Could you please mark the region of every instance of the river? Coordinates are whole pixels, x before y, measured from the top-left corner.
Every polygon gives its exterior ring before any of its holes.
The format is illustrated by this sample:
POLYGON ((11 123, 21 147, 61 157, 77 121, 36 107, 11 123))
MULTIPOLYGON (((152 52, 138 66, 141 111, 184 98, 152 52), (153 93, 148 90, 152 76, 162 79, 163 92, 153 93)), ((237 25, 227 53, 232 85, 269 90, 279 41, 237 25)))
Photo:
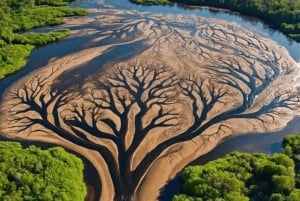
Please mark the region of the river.
MULTIPOLYGON (((244 16, 224 10, 219 10, 207 8, 193 7, 184 6, 176 4, 170 5, 162 5, 146 6, 133 4, 126 0, 79 0, 70 5, 74 7, 93 8, 98 8, 102 9, 109 8, 114 8, 126 10, 134 10, 139 13, 170 14, 192 15, 210 18, 215 18, 235 22, 257 34, 270 38, 288 50, 291 56, 296 62, 300 63, 300 44, 289 39, 280 32, 275 30, 264 24, 260 20, 253 18, 244 16)), ((281 149, 281 141, 285 134, 296 133, 300 131, 299 117, 297 117, 288 124, 284 130, 272 133, 254 134, 245 135, 226 139, 213 151, 191 163, 194 164, 201 164, 224 155, 232 151, 259 152, 270 153, 279 152, 281 149)), ((2 95, 8 87, 21 78, 36 69, 46 65, 52 58, 61 57, 79 51, 88 47, 89 48, 104 44, 91 43, 95 36, 91 35, 85 36, 84 35, 75 39, 71 36, 52 44, 35 49, 30 56, 26 65, 21 71, 0 81, 0 95, 2 95)), ((113 50, 105 55, 96 59, 89 63, 89 66, 95 66, 99 63, 104 64, 113 58, 117 52, 121 60, 131 57, 143 50, 142 43, 137 42, 132 46, 121 46, 125 49, 119 49, 113 50)), ((161 194, 160 201, 170 201, 173 195, 180 192, 180 183, 178 178, 170 181, 161 194)), ((99 68, 89 68, 89 71, 84 73, 91 74, 96 72, 99 68)), ((70 29, 74 30, 79 30, 84 27, 77 26, 70 29)), ((93 181, 93 176, 89 175, 90 176, 87 180, 93 181)), ((97 17, 95 13, 91 17, 97 17)), ((92 29, 95 25, 90 24, 92 29)), ((89 28, 86 24, 84 28, 89 28)), ((99 187, 100 184, 95 184, 99 187)), ((89 76, 83 75, 80 76, 89 76)))

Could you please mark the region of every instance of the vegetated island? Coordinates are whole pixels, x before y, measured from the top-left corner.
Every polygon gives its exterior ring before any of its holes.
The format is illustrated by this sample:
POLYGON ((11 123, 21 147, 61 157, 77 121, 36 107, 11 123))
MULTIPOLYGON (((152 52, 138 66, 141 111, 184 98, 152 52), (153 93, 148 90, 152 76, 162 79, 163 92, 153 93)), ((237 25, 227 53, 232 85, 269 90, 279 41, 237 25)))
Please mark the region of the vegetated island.
POLYGON ((44 45, 58 40, 68 35, 70 30, 64 29, 42 33, 24 32, 33 28, 50 25, 56 25, 64 23, 62 17, 77 16, 81 16, 89 14, 86 10, 77 8, 70 8, 66 6, 73 0, 1 0, 0 3, 0 73, 0 79, 4 78, 7 75, 15 72, 24 66, 29 55, 34 47, 44 45))
POLYGON ((166 4, 174 2, 175 3, 181 3, 187 5, 210 6, 212 7, 229 9, 243 14, 260 18, 266 23, 277 29, 278 29, 291 38, 300 43, 300 0, 250 0, 246 1, 242 0, 129 0, 135 3, 148 4, 166 4))
POLYGON ((16 142, 0 142, 0 196, 1 200, 12 200, 16 201, 21 200, 29 200, 39 201, 46 200, 69 201, 83 201, 87 193, 85 184, 83 180, 83 162, 73 154, 67 153, 62 147, 56 147, 46 150, 42 150, 38 147, 32 146, 26 149, 22 148, 21 144, 16 142))
POLYGON ((212 200, 229 201, 300 201, 300 134, 296 135, 289 135, 284 138, 283 143, 283 152, 270 155, 260 153, 252 154, 234 152, 216 160, 212 161, 205 165, 201 166, 191 166, 186 168, 183 172, 181 176, 183 184, 182 190, 182 194, 174 196, 173 201, 208 201, 212 200))

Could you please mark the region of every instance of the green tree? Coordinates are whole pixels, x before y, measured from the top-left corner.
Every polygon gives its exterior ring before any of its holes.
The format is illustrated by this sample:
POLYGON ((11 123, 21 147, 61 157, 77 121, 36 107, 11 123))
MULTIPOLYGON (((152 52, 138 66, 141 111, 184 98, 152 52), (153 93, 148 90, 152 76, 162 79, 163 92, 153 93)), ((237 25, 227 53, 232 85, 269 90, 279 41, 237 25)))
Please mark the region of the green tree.
POLYGON ((29 200, 42 201, 46 200, 69 201, 83 201, 86 194, 86 188, 83 179, 83 164, 81 160, 72 154, 66 152, 63 148, 57 147, 46 150, 42 150, 34 146, 24 149, 22 147, 19 143, 9 142, 0 142, 0 200, 6 201, 29 200))
POLYGON ((286 135, 282 143, 284 154, 280 153, 276 153, 271 156, 263 154, 248 154, 235 152, 202 166, 191 166, 186 168, 183 172, 181 176, 183 184, 182 194, 174 196, 173 201, 194 201, 211 200, 242 201, 246 200, 257 201, 300 201, 300 189, 296 188, 300 186, 300 162, 299 158, 300 150, 300 134, 296 135, 286 135))

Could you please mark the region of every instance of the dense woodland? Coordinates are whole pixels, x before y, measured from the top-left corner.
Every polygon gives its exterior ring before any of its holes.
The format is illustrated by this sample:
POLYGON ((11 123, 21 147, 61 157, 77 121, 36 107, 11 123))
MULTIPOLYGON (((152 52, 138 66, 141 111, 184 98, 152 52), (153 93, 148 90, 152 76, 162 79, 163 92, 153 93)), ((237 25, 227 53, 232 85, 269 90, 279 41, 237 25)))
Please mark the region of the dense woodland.
POLYGON ((48 43, 53 42, 68 35, 69 31, 65 29, 44 33, 38 33, 28 32, 30 29, 47 25, 55 25, 64 23, 62 17, 82 15, 86 15, 87 11, 80 9, 76 9, 67 7, 71 0, 1 0, 0 5, 0 77, 1 80, 5 75, 13 73, 25 65, 27 57, 28 57, 32 49, 36 46, 44 45, 48 43))
POLYGON ((156 4, 176 2, 184 4, 192 5, 209 6, 220 8, 224 8, 239 12, 248 15, 258 17, 264 20, 268 24, 269 24, 275 28, 280 30, 286 34, 290 37, 299 42, 300 40, 300 0, 130 0, 136 3, 152 4, 156 4))
POLYGON ((252 154, 235 152, 202 166, 191 166, 186 168, 183 172, 181 176, 183 184, 182 194, 175 196, 173 201, 261 201, 300 201, 300 134, 296 135, 287 135, 283 141, 283 153, 277 153, 270 156, 262 153, 252 154))
POLYGON ((86 187, 83 178, 83 162, 75 156, 66 152, 63 148, 57 147, 46 150, 42 150, 34 146, 24 149, 22 147, 19 143, 11 142, 0 142, 0 200, 7 201, 43 201, 47 200, 66 201, 83 201, 86 195, 86 187))

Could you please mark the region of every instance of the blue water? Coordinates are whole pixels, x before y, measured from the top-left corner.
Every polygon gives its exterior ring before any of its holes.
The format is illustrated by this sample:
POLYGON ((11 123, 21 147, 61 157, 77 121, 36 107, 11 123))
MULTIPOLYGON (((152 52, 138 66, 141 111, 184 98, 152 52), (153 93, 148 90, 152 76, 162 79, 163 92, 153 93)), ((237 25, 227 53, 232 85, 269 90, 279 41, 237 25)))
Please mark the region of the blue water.
POLYGON ((123 9, 134 10, 141 12, 146 12, 166 14, 180 14, 193 15, 200 16, 208 18, 214 18, 221 19, 232 22, 235 22, 241 26, 250 30, 253 32, 268 38, 270 38, 275 41, 279 44, 287 49, 296 62, 300 62, 300 44, 292 40, 283 34, 281 32, 271 28, 260 20, 254 17, 244 16, 237 13, 233 13, 227 10, 213 9, 213 8, 194 6, 194 7, 179 5, 181 4, 165 5, 139 5, 131 3, 127 0, 105 0, 103 4, 98 2, 102 1, 88 0, 80 0, 82 1, 77 1, 74 5, 87 8, 96 7, 100 8, 111 7, 123 9))

